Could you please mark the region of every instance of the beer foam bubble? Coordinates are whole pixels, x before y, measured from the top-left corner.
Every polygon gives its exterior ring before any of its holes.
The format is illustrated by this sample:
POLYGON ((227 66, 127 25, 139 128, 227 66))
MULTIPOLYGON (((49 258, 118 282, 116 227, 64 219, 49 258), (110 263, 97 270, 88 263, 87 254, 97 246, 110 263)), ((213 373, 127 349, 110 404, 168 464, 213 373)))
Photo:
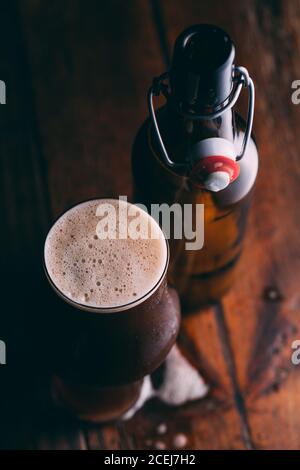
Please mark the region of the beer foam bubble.
POLYGON ((115 308, 126 305, 143 297, 152 290, 161 278, 167 262, 167 246, 164 237, 155 220, 144 211, 136 206, 121 200, 109 199, 99 199, 82 203, 74 207, 62 215, 53 226, 48 234, 44 248, 45 265, 49 276, 53 283, 59 291, 72 301, 89 307, 104 308, 115 308), (130 229, 130 224, 137 220, 141 221, 143 238, 132 239, 130 229), (150 236, 151 231, 156 234, 155 238, 150 236), (145 227, 149 229, 145 237, 145 227), (109 208, 114 209, 111 216, 109 208), (122 232, 122 239, 118 236, 122 232), (114 231, 108 228, 114 227, 114 231))

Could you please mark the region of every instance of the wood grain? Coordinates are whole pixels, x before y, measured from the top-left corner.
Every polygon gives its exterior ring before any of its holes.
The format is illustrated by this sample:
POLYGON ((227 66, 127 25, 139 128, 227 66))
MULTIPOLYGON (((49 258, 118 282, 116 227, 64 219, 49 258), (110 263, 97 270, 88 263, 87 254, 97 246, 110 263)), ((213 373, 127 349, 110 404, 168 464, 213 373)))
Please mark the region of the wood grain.
MULTIPOLYGON (((35 448, 34 434, 38 428, 37 423, 43 416, 43 405, 39 392, 44 381, 44 358, 41 340, 45 328, 43 318, 44 308, 42 258, 42 245, 50 218, 50 208, 44 163, 36 119, 30 72, 28 68, 26 52, 22 36, 16 1, 0 3, 0 13, 3 23, 0 33, 0 73, 7 86, 7 104, 0 107, 0 182, 1 229, 0 240, 2 248, 0 263, 1 269, 1 290, 2 294, 0 324, 0 337, 5 341, 7 350, 7 364, 0 367, 0 447, 5 449, 16 448, 35 448)), ((77 425, 72 427, 72 435, 80 439, 81 432, 77 425)), ((65 435, 65 441, 71 443, 65 435)))
MULTIPOLYGON (((291 103, 291 82, 299 78, 300 6, 296 0, 234 2, 233 0, 208 2, 169 0, 156 1, 102 2, 26 0, 0 7, 0 14, 5 20, 0 31, 0 78, 8 83, 8 105, 0 107, 0 204, 5 230, 1 231, 1 243, 6 247, 0 263, 5 275, 3 311, 9 313, 0 316, 0 337, 10 345, 10 366, 0 371, 0 446, 4 448, 81 449, 152 449, 161 441, 172 450, 174 433, 183 432, 188 436, 188 449, 300 448, 300 429, 298 409, 300 405, 300 369, 290 363, 291 342, 296 339, 300 329, 298 275, 300 266, 298 189, 300 177, 298 126, 300 108, 291 103), (43 237, 53 218, 75 202, 97 196, 131 194, 130 152, 134 134, 146 115, 146 91, 152 77, 166 70, 170 48, 176 37, 185 27, 198 22, 216 23, 228 31, 237 45, 237 63, 246 66, 255 80, 257 93, 255 131, 259 146, 261 164, 238 281, 220 305, 184 319, 180 339, 181 350, 195 365, 212 387, 206 399, 175 410, 152 401, 131 420, 117 425, 93 426, 81 424, 52 408, 43 341, 47 328, 47 308, 44 304, 44 280, 40 262, 43 237), (164 437, 158 436, 156 427, 162 422, 167 423, 168 431, 164 437), (11 280, 19 280, 17 294, 11 280)), ((238 107, 245 108, 244 96, 238 107)))
MULTIPOLYGON (((22 3, 23 24, 28 47, 43 153, 47 166, 47 175, 53 212, 55 216, 69 205, 82 199, 109 194, 131 194, 130 163, 130 151, 134 135, 146 114, 146 90, 152 77, 165 70, 157 33, 157 16, 154 25, 150 4, 146 2, 133 2, 125 7, 121 2, 114 2, 99 9, 97 2, 90 2, 87 10, 85 2, 77 2, 68 8, 57 1, 47 6, 42 2, 27 1, 26 6, 22 3)), ((234 407, 231 385, 217 335, 215 319, 212 311, 197 318, 186 319, 186 331, 182 335, 183 347, 212 384, 211 397, 202 403, 188 406, 186 410, 169 410, 156 403, 150 405, 132 420, 117 427, 85 428, 88 446, 92 448, 148 448, 154 444, 156 426, 163 419, 170 423, 170 430, 181 429, 188 433, 190 448, 241 448, 245 447, 238 415, 234 407), (210 343, 201 342, 202 337, 211 337, 210 343), (192 331, 199 331, 199 337, 192 331)), ((172 444, 169 436, 168 447, 172 444)))
POLYGON ((133 438, 137 448, 153 448, 160 440, 165 444, 167 449, 174 449, 173 438, 178 433, 184 433, 188 439, 187 449, 244 449, 248 446, 244 438, 244 434, 234 402, 232 386, 223 353, 222 345, 219 340, 218 333, 218 328, 213 309, 202 310, 201 315, 192 315, 183 319, 179 342, 182 352, 200 372, 210 386, 210 391, 206 398, 176 409, 160 405, 155 402, 151 403, 140 413, 125 425, 128 431, 133 438), (165 436, 161 437, 156 432, 157 428, 160 423, 166 423, 168 430, 165 436))
POLYGON ((299 241, 299 208, 297 197, 299 182, 299 142, 297 129, 300 115, 300 109, 291 103, 291 84, 299 75, 299 30, 300 12, 299 3, 295 1, 245 2, 225 2, 218 1, 211 3, 186 1, 183 8, 182 2, 164 0, 162 4, 170 43, 187 24, 198 22, 212 22, 224 27, 237 43, 237 63, 247 66, 255 81, 257 94, 255 124, 255 132, 259 147, 261 162, 244 254, 241 261, 239 278, 229 295, 224 298, 222 308, 236 372, 236 382, 240 392, 253 446, 259 448, 288 449, 299 448, 299 390, 300 382, 299 369, 291 364, 291 343, 300 333, 298 280, 300 252, 299 241))
POLYGON ((134 135, 146 113, 145 91, 149 85, 152 76, 161 71, 161 61, 158 52, 159 48, 151 20, 151 11, 147 2, 102 2, 92 1, 61 2, 55 1, 46 6, 45 2, 31 1, 22 2, 23 17, 32 70, 33 84, 36 96, 37 111, 45 159, 47 164, 52 207, 55 215, 78 201, 98 196, 128 194, 131 190, 131 173, 130 164, 131 146, 134 135))
MULTIPOLYGON (((39 1, 27 1, 21 3, 23 26, 28 47, 43 153, 47 168, 47 179, 50 189, 51 207, 55 216, 76 202, 93 197, 131 195, 131 172, 130 163, 131 145, 134 135, 146 112, 145 92, 151 79, 161 68, 161 58, 156 52, 159 48, 152 22, 150 6, 147 2, 132 2, 128 4, 114 1, 103 4, 96 1, 61 2, 57 1, 47 5, 39 1), (145 18, 144 23, 140 23, 140 18, 145 18)), ((131 437, 126 433, 126 428, 113 426, 85 428, 85 434, 89 448, 130 448, 131 437)))

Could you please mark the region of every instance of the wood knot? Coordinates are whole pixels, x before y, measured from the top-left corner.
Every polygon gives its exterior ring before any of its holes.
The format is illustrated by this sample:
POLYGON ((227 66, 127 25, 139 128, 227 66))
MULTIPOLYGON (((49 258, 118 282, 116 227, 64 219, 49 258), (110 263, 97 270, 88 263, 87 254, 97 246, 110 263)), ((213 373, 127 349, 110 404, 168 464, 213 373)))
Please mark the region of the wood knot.
POLYGON ((277 287, 267 287, 264 291, 263 295, 263 299, 268 302, 279 302, 283 300, 283 296, 277 287))

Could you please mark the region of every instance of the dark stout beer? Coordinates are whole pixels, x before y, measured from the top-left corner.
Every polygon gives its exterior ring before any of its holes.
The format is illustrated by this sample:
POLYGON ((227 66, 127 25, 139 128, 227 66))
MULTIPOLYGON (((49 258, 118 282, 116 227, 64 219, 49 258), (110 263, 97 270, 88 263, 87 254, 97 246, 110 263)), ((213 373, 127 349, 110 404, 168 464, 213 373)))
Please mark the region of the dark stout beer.
POLYGON ((146 212, 127 202, 109 199, 102 199, 82 203, 63 214, 54 225, 47 236, 44 253, 46 274, 54 290, 53 321, 55 328, 53 359, 55 377, 53 381, 55 394, 60 402, 83 419, 98 421, 113 419, 123 414, 138 399, 142 377, 152 372, 162 363, 175 341, 179 326, 179 305, 175 292, 168 289, 166 278, 169 256, 168 245, 158 225, 146 212), (126 222, 135 221, 137 215, 144 229, 143 238, 132 239, 126 222), (156 238, 150 238, 151 229, 156 234, 156 238))

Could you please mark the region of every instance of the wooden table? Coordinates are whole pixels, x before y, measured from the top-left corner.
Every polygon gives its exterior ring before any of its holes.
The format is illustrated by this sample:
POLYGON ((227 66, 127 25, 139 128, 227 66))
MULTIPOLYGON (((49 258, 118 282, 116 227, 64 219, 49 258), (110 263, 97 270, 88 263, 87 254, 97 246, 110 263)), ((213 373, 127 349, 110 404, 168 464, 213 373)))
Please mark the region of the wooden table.
POLYGON ((0 78, 7 84, 7 104, 0 107, 1 277, 0 338, 7 343, 7 366, 0 366, 0 444, 2 448, 81 449, 136 449, 152 448, 158 423, 166 422, 169 430, 163 440, 171 449, 174 432, 184 432, 188 437, 188 449, 300 449, 300 368, 291 364, 291 343, 300 336, 300 214, 298 201, 300 180, 300 107, 291 103, 291 82, 300 78, 300 2, 296 0, 257 1, 237 2, 233 0, 201 1, 192 0, 68 1, 19 0, 19 5, 12 1, 0 3, 0 78), (257 93, 255 131, 260 150, 261 164, 238 281, 221 304, 184 319, 180 339, 181 347, 211 386, 209 397, 175 410, 151 402, 130 421, 101 427, 84 425, 65 417, 50 406, 45 359, 42 350, 48 312, 43 289, 45 284, 41 263, 41 252, 44 236, 52 220, 68 206, 84 199, 110 194, 131 194, 130 151, 135 132, 147 114, 146 91, 152 78, 167 69, 171 46, 179 32, 189 25, 198 22, 214 22, 228 31, 237 45, 237 64, 246 65, 255 80, 257 93))

